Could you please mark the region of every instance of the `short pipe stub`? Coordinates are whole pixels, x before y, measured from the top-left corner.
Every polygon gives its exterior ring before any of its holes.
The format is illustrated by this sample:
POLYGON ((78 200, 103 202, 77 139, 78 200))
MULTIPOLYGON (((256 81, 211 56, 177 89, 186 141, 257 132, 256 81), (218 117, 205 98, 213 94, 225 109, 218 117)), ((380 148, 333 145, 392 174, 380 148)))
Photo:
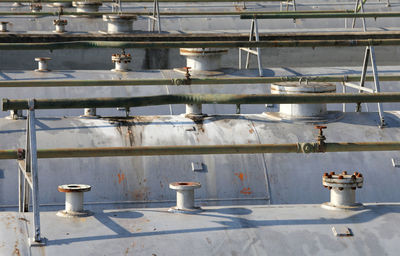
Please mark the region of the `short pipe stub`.
POLYGON ((174 182, 169 184, 169 188, 175 190, 176 190, 177 194, 177 201, 176 199, 177 205, 173 207, 168 210, 169 212, 180 213, 196 213, 202 211, 201 207, 196 207, 194 203, 194 190, 201 187, 201 184, 197 182, 174 182))
POLYGON ((91 215, 91 212, 83 209, 83 201, 84 195, 83 197, 84 192, 91 191, 91 185, 79 184, 67 184, 58 186, 58 191, 66 193, 65 206, 65 210, 62 210, 57 213, 57 216, 64 217, 85 217, 91 215))
POLYGON ((323 208, 333 210, 331 209, 338 210, 344 209, 347 210, 358 210, 364 206, 360 203, 356 202, 356 188, 362 188, 363 184, 363 177, 361 173, 356 172, 353 174, 349 174, 345 171, 340 174, 336 174, 333 172, 329 174, 327 173, 324 174, 322 180, 324 187, 328 188, 330 192, 330 202, 323 203, 322 206, 323 208))

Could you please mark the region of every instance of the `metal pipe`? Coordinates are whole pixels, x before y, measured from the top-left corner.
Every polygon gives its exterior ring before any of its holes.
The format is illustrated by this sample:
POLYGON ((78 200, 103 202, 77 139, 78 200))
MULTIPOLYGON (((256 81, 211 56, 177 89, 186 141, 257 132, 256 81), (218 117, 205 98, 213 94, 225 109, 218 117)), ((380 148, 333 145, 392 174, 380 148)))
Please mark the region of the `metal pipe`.
MULTIPOLYGON (((174 42, 189 41, 195 42, 199 41, 218 42, 228 42, 237 41, 242 42, 249 41, 249 37, 248 33, 223 33, 225 34, 215 33, 165 34, 144 33, 116 34, 104 34, 100 33, 94 34, 83 33, 47 34, 40 33, 36 34, 25 33, 1 34, 0 32, 1 43, 43 43, 66 42, 91 41, 105 41, 144 42, 166 42, 170 41, 174 42)), ((400 31, 384 31, 356 32, 307 32, 269 33, 259 33, 259 41, 277 41, 310 40, 367 40, 372 39, 376 40, 391 39, 400 39, 400 31)))
MULTIPOLYGON (((202 0, 157 0, 160 2, 185 2, 189 3, 196 2, 205 2, 203 3, 212 2, 232 2, 232 0, 216 0, 212 1, 202 0)), ((243 0, 240 2, 280 2, 283 0, 243 0)), ((16 2, 25 3, 30 3, 33 1, 27 0, 1 0, 1 2, 5 3, 9 2, 12 3, 16 2)), ((73 0, 40 0, 40 2, 44 3, 65 2, 70 2, 73 0)), ((152 0, 123 0, 124 4, 126 2, 155 2, 152 0)), ((102 0, 100 1, 104 3, 109 2, 114 2, 114 0, 102 0)), ((290 3, 291 0, 289 0, 290 3)))
MULTIPOLYGON (((282 95, 278 94, 273 95, 267 94, 253 94, 249 95, 241 94, 187 94, 161 95, 137 97, 94 98, 77 98, 55 99, 34 99, 35 109, 59 109, 82 108, 90 108, 137 107, 176 104, 304 104, 327 103, 386 102, 400 102, 400 93, 387 92, 383 93, 360 94, 328 93, 321 94, 319 93, 282 95)), ((2 105, 3 111, 13 110, 28 109, 28 100, 20 99, 13 100, 11 99, 2 99, 2 105)))
MULTIPOLYGON (((6 88, 10 87, 15 88, 24 87, 67 87, 74 86, 72 87, 103 86, 144 86, 167 85, 182 85, 185 79, 135 79, 113 80, 0 80, 0 88, 6 88)), ((301 81, 316 82, 356 82, 360 81, 361 76, 357 75, 337 75, 333 76, 293 76, 271 77, 251 77, 229 78, 195 78, 191 77, 190 84, 195 85, 226 84, 226 85, 245 84, 259 84, 265 87, 265 84, 281 82, 296 81, 303 80, 301 81)), ((379 77, 380 81, 400 81, 400 75, 381 75, 379 77)), ((373 76, 370 75, 365 77, 365 81, 373 81, 373 76)))
MULTIPOLYGON (((160 16, 203 16, 201 15, 209 16, 242 15, 242 14, 251 15, 272 15, 277 14, 282 12, 260 11, 248 11, 244 12, 236 11, 190 11, 186 12, 160 12, 160 16)), ((59 16, 59 12, 35 12, 37 13, 29 12, 0 12, 0 16, 59 16)), ((69 12, 63 11, 61 15, 66 16, 72 15, 75 16, 86 16, 90 15, 97 16, 112 14, 115 14, 115 12, 69 12)), ((307 11, 287 12, 293 14, 310 14, 349 13, 353 10, 329 10, 327 11, 307 11)), ((150 16, 154 13, 150 12, 124 12, 123 15, 129 15, 150 16)))
MULTIPOLYGON (((87 148, 67 148, 45 149, 38 149, 37 154, 38 158, 72 158, 95 157, 130 156, 149 156, 172 155, 193 155, 216 154, 246 154, 269 153, 322 153, 317 151, 317 143, 312 142, 310 143, 277 144, 259 144, 215 145, 166 146, 144 146, 122 147, 109 147, 87 148)), ((350 152, 373 151, 400 151, 400 142, 339 142, 337 143, 325 143, 325 152, 350 152)), ((0 159, 18 159, 18 150, 0 150, 0 159)))
POLYGON ((47 49, 51 50, 62 49, 107 48, 121 48, 125 49, 132 48, 211 48, 215 47, 224 48, 237 48, 241 47, 254 48, 258 47, 262 48, 289 47, 333 47, 356 46, 385 46, 400 45, 400 39, 349 39, 347 40, 291 40, 257 41, 178 41, 174 42, 168 41, 146 42, 104 41, 74 41, 64 42, 42 43, 0 43, 0 50, 34 50, 47 49))
POLYGON ((313 19, 336 18, 379 18, 400 17, 400 12, 368 12, 356 13, 352 12, 332 13, 321 13, 317 12, 313 13, 294 13, 279 12, 272 14, 241 14, 239 19, 313 19))

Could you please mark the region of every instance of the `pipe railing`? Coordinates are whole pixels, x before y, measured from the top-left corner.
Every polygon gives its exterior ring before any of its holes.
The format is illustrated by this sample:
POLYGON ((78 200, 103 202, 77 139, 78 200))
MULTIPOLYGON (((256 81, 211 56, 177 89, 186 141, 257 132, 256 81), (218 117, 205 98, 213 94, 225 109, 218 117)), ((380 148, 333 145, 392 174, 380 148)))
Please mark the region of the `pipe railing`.
POLYGON ((354 11, 350 12, 334 13, 320 13, 317 11, 314 13, 292 13, 280 12, 268 14, 241 14, 240 17, 242 19, 315 19, 336 18, 383 18, 400 17, 400 12, 368 12, 354 13, 354 11))
MULTIPOLYGON (((174 85, 178 86, 185 85, 214 85, 221 84, 226 85, 249 84, 259 84, 263 86, 270 83, 306 81, 311 82, 359 82, 362 77, 358 75, 337 75, 333 76, 291 76, 269 77, 261 77, 209 78, 198 78, 192 77, 189 81, 183 78, 163 79, 134 79, 112 80, 0 80, 0 88, 6 88, 47 87, 76 87, 99 86, 157 86, 174 85)), ((400 81, 400 75, 383 75, 378 77, 380 81, 400 81)), ((370 75, 365 77, 365 81, 374 81, 374 77, 370 75)))
MULTIPOLYGON (((204 15, 213 16, 219 16, 246 15, 272 15, 281 13, 282 12, 266 11, 197 11, 177 12, 173 12, 169 11, 167 12, 160 12, 161 16, 200 16, 204 15)), ((0 16, 59 16, 59 14, 66 16, 71 16, 69 15, 78 16, 97 16, 109 14, 115 14, 115 12, 105 11, 107 12, 74 12, 62 11, 61 13, 58 11, 48 12, 50 11, 42 12, 23 12, 13 11, 11 12, 0 12, 0 16)), ((318 15, 333 13, 348 13, 355 12, 352 10, 328 10, 324 11, 289 11, 284 13, 297 14, 320 14, 318 15)), ((128 15, 149 16, 153 15, 153 12, 147 11, 148 12, 139 11, 137 12, 123 12, 122 15, 128 15)))
MULTIPOLYGON (((185 94, 163 95, 136 97, 97 98, 79 98, 57 99, 33 99, 34 103, 35 109, 59 109, 82 108, 90 108, 137 107, 176 104, 305 104, 328 103, 354 103, 363 102, 368 103, 375 102, 400 102, 400 93, 394 93, 349 94, 341 93, 326 93, 322 94, 318 93, 282 95, 274 95, 254 94, 248 95, 226 94, 185 94)), ((17 99, 13 100, 7 99, 2 99, 2 111, 29 109, 29 100, 17 99)))
POLYGON ((168 41, 154 42, 128 42, 90 41, 65 42, 43 43, 0 43, 0 50, 41 50, 45 49, 49 50, 64 49, 75 49, 98 48, 121 48, 125 49, 134 48, 237 48, 241 47, 254 48, 258 47, 263 48, 288 47, 334 47, 357 46, 387 46, 400 45, 400 39, 366 39, 356 40, 351 39, 347 40, 296 40, 284 41, 280 40, 274 41, 224 41, 220 42, 216 41, 212 42, 208 41, 197 41, 175 42, 168 41))
MULTIPOLYGON (((65 148, 43 149, 37 149, 37 158, 72 158, 95 157, 135 156, 149 156, 172 155, 193 155, 216 154, 246 154, 269 153, 313 153, 336 152, 351 152, 374 151, 400 151, 400 142, 346 142, 324 143, 324 149, 322 152, 315 141, 307 143, 277 144, 246 144, 224 145, 199 145, 177 146, 144 146, 122 147, 109 147, 87 148, 65 148)), ((21 159, 21 150, 0 150, 0 159, 21 159)))
MULTIPOLYGON (((114 41, 137 42, 169 42, 167 41, 177 42, 204 41, 211 42, 218 41, 216 42, 248 41, 249 33, 198 33, 182 34, 172 33, 166 34, 142 33, 116 34, 105 34, 99 33, 95 34, 81 33, 76 33, 55 34, 43 33, 10 33, 0 34, 0 39, 1 43, 44 43, 90 41, 114 41)), ((276 42, 283 41, 327 40, 373 40, 396 39, 400 39, 400 31, 370 31, 366 32, 354 31, 348 31, 344 32, 289 32, 259 33, 259 41, 272 41, 276 42)))
MULTIPOLYGON (((203 3, 214 2, 232 2, 232 0, 212 0, 214 1, 208 0, 157 0, 160 2, 183 2, 192 3, 190 2, 196 3, 200 3, 205 2, 203 3)), ((12 3, 16 2, 25 3, 32 3, 32 1, 26 0, 1 0, 0 3, 12 3)), ((282 2, 282 0, 240 0, 242 1, 237 1, 240 2, 282 2)), ((40 0, 41 3, 45 3, 64 2, 72 2, 72 0, 40 0)), ((123 2, 154 2, 154 0, 123 0, 123 2)), ((111 0, 99 0, 98 2, 108 3, 113 2, 115 1, 111 0)), ((79 0, 81 1, 85 1, 86 0, 79 0)), ((291 0, 288 1, 291 2, 291 0)))

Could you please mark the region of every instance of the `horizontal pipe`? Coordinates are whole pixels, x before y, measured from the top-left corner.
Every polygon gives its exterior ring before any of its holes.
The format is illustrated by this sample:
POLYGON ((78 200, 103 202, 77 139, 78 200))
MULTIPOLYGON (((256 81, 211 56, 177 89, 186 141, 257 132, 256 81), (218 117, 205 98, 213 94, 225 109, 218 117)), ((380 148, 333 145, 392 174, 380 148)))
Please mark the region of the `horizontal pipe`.
MULTIPOLYGON (((215 1, 207 0, 157 0, 160 2, 185 2, 189 3, 194 2, 198 2, 196 3, 203 2, 205 3, 210 2, 232 2, 232 0, 213 0, 215 1)), ((280 2, 283 0, 241 0, 241 2, 280 2)), ((0 1, 5 3, 9 2, 12 3, 16 2, 25 3, 32 3, 32 1, 26 0, 2 0, 0 1)), ((43 3, 66 2, 72 2, 72 0, 39 0, 43 3)), ((124 0, 121 2, 154 2, 154 0, 124 0)), ((113 0, 102 0, 100 1, 104 3, 109 2, 113 2, 113 0)), ((82 1, 86 1, 84 0, 79 0, 82 1)), ((291 0, 288 1, 291 2, 291 0)))
POLYGON ((107 48, 121 48, 125 49, 132 48, 210 48, 214 47, 219 48, 231 48, 248 47, 252 48, 257 47, 265 48, 284 47, 334 47, 357 46, 385 46, 400 45, 400 39, 365 39, 363 40, 292 40, 284 41, 280 40, 272 41, 218 41, 211 42, 209 41, 188 41, 172 42, 168 41, 150 42, 127 42, 121 41, 117 42, 101 41, 89 41, 67 42, 41 43, 0 43, 0 50, 41 50, 46 49, 50 50, 65 49, 107 48))
MULTIPOLYGON (((99 86, 145 86, 168 85, 181 85, 185 83, 185 79, 178 79, 134 79, 112 80, 0 80, 0 88, 5 88, 10 87, 15 88, 38 87, 76 87, 99 86)), ((292 76, 270 77, 250 77, 228 78, 191 78, 190 83, 192 85, 207 85, 222 84, 226 85, 247 84, 259 84, 265 87, 265 84, 281 82, 297 81, 301 80, 311 82, 359 82, 361 77, 358 75, 337 75, 333 76, 292 76)), ((378 77, 380 81, 400 81, 400 75, 383 75, 378 77)), ((374 77, 371 75, 366 76, 366 81, 373 81, 374 77)))
MULTIPOLYGON (((384 93, 362 94, 328 93, 292 94, 288 95, 254 94, 248 95, 226 94, 187 94, 161 95, 137 97, 96 98, 80 98, 58 99, 34 99, 35 109, 57 109, 80 108, 102 108, 125 107, 137 107, 161 105, 174 104, 304 104, 327 103, 353 103, 364 102, 368 103, 375 102, 400 102, 400 93, 391 93, 384 93)), ((28 100, 21 99, 17 100, 3 99, 2 104, 3 111, 14 110, 28 109, 28 100)))
MULTIPOLYGON (((123 147, 110 147, 88 148, 68 148, 46 149, 37 149, 37 158, 72 158, 95 157, 130 156, 147 156, 170 155, 192 155, 215 154, 245 154, 268 153, 322 153, 317 151, 317 143, 294 143, 292 144, 259 144, 225 145, 167 146, 145 146, 123 147), (307 146, 308 150, 304 150, 307 146)), ((367 151, 400 151, 400 142, 340 142, 338 143, 325 143, 325 152, 344 152, 367 151)), ((18 159, 17 150, 0 150, 0 159, 18 159)))
POLYGON ((281 13, 269 14, 241 14, 240 17, 242 19, 255 19, 253 18, 260 19, 313 19, 336 18, 383 18, 400 17, 400 12, 378 12, 352 13, 348 12, 340 13, 317 13, 319 12, 313 13, 291 13, 279 12, 281 13))
MULTIPOLYGON (((271 15, 280 13, 282 12, 260 11, 189 11, 187 12, 160 12, 160 16, 199 16, 206 15, 211 16, 244 15, 242 14, 251 15, 271 15)), ((0 12, 0 16, 59 16, 59 11, 50 12, 0 12)), ((115 12, 73 12, 63 11, 61 16, 68 16, 72 15, 75 16, 99 16, 109 14, 115 15, 115 12)), ((328 10, 326 11, 291 11, 286 13, 297 14, 311 14, 340 13, 349 13, 353 10, 328 10)), ((121 13, 124 15, 153 16, 153 12, 125 12, 121 13)))
MULTIPOLYGON (((249 33, 200 33, 180 34, 174 33, 158 34, 146 33, 111 34, 95 33, 67 33, 63 34, 35 33, 0 33, 0 42, 4 44, 7 43, 13 44, 18 43, 53 43, 60 42, 64 43, 69 42, 88 41, 100 42, 104 41, 111 42, 162 42, 195 42, 199 41, 210 42, 231 42, 235 41, 244 42, 248 41, 249 33)), ((356 40, 373 40, 396 39, 400 39, 400 31, 376 31, 360 32, 349 31, 345 32, 290 32, 284 33, 280 32, 270 33, 259 33, 259 41, 277 42, 284 41, 328 40, 347 40, 353 42, 356 40)))

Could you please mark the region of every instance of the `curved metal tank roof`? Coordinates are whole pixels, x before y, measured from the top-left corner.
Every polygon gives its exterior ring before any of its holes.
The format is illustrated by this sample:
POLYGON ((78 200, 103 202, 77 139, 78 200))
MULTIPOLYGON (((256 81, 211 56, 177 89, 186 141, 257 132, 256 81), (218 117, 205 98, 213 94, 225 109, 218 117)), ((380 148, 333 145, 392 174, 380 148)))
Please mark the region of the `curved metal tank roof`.
MULTIPOLYGON (((145 202, 173 200, 175 195, 168 187, 169 183, 175 181, 193 180, 202 183, 202 189, 196 194, 200 200, 213 200, 233 202, 245 199, 255 204, 310 203, 326 202, 329 194, 321 184, 321 177, 324 172, 335 171, 362 172, 366 180, 364 188, 356 192, 361 202, 397 202, 400 195, 396 191, 399 175, 392 163, 392 158, 397 158, 397 152, 355 152, 353 153, 293 154, 202 155, 198 156, 156 156, 70 159, 39 159, 41 202, 47 204, 62 203, 64 196, 56 191, 58 185, 68 183, 89 184, 94 187, 86 200, 93 202, 100 201, 128 201, 145 202), (200 171, 192 171, 191 162, 200 164, 200 171)), ((38 148, 59 148, 117 146, 187 145, 258 144, 291 143, 315 141, 317 133, 312 124, 297 123, 276 121, 263 114, 257 115, 226 115, 210 116, 200 120, 192 120, 181 115, 175 116, 155 116, 124 118, 87 119, 73 118, 37 118, 37 134, 38 148)), ((386 112, 387 127, 383 129, 379 128, 379 117, 377 113, 346 113, 338 120, 328 123, 327 141, 340 142, 373 141, 400 141, 399 130, 400 122, 398 112, 386 112)), ((24 147, 24 138, 25 120, 17 120, 0 119, 0 137, 2 149, 24 147)), ((16 168, 15 161, 3 161, 2 166, 4 177, 0 182, 1 186, 0 201, 4 204, 15 204, 17 200, 17 173, 9 171, 16 168)))

